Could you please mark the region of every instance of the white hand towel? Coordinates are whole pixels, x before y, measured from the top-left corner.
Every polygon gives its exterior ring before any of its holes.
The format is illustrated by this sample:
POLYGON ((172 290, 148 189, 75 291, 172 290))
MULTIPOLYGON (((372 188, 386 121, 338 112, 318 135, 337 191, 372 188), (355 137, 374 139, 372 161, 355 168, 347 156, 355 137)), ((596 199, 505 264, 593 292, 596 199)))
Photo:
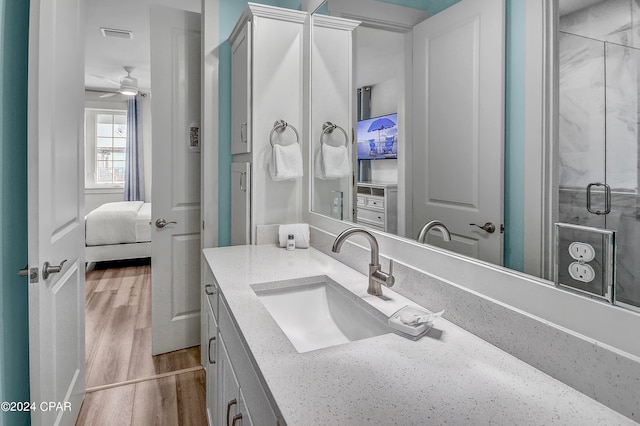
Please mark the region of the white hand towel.
POLYGON ((351 175, 351 164, 347 147, 343 145, 337 147, 326 144, 323 143, 315 164, 316 176, 322 179, 338 179, 343 177, 347 177, 351 175))
POLYGON ((303 176, 303 164, 301 151, 298 143, 287 145, 276 144, 273 146, 271 158, 269 165, 269 172, 271 177, 274 181, 291 180, 299 178, 303 176))
POLYGON ((288 235, 292 233, 295 237, 296 250, 298 248, 308 248, 310 244, 310 236, 309 225, 305 223, 298 223, 296 224, 288 224, 280 225, 279 230, 279 241, 280 247, 286 247, 288 235))

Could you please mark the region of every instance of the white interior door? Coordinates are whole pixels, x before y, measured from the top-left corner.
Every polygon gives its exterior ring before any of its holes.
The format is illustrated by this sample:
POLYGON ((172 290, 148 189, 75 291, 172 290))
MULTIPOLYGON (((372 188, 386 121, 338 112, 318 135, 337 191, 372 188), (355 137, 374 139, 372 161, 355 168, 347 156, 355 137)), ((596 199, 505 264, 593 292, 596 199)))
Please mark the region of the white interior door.
POLYGON ((29 281, 29 331, 30 385, 31 401, 36 405, 31 412, 33 425, 73 425, 79 412, 85 388, 84 315, 84 150, 84 37, 82 0, 32 0, 30 4, 29 42, 28 157, 28 254, 31 275, 29 281), (48 402, 59 402, 60 406, 49 408, 48 402))
POLYGON ((413 186, 413 236, 417 237, 423 224, 435 219, 440 220, 451 230, 452 242, 444 242, 438 234, 430 235, 428 242, 476 258, 502 265, 503 255, 501 225, 503 221, 504 55, 504 0, 464 0, 414 27, 414 135, 412 160, 413 186), (496 228, 492 233, 471 225, 491 223, 496 228))
POLYGON ((200 151, 191 142, 189 128, 200 120, 200 14, 159 6, 151 6, 151 77, 152 139, 153 143, 152 162, 152 297, 152 354, 158 354, 198 345, 200 340, 200 151))

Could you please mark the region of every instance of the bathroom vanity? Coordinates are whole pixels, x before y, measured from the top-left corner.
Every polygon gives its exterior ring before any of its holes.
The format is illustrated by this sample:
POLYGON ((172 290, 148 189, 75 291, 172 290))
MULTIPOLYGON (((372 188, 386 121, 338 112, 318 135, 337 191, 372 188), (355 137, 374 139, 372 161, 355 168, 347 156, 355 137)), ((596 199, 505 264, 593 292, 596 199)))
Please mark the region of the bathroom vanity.
MULTIPOLYGON (((298 351, 261 299, 262 293, 289 286, 303 286, 324 280, 340 286, 339 291, 381 325, 397 309, 413 303, 386 287, 382 298, 366 294, 368 277, 316 249, 287 251, 274 245, 254 245, 207 249, 203 250, 206 266, 203 305, 208 313, 208 326, 203 328, 203 353, 207 359, 207 406, 211 424, 286 424, 290 425, 371 424, 529 424, 635 424, 627 418, 442 318, 435 322, 428 334, 417 341, 406 339, 390 331, 347 343, 304 352, 298 351)), ((398 280, 397 288, 406 284, 398 280)))

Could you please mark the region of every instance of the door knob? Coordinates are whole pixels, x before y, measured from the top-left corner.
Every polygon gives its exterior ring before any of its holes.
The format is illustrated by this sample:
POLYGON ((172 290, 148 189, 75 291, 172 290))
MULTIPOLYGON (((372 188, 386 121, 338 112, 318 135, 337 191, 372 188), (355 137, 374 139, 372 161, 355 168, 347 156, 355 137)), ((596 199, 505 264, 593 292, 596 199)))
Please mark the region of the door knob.
POLYGON ((495 232, 496 228, 496 227, 493 223, 489 222, 487 222, 483 225, 480 225, 472 223, 471 222, 470 226, 476 226, 481 229, 491 234, 495 232))
POLYGON ((67 260, 67 258, 60 263, 60 265, 56 266, 51 265, 48 261, 44 263, 42 270, 42 277, 46 280, 52 274, 61 272, 62 269, 64 264, 67 260))
POLYGON ((155 224, 157 228, 164 228, 166 225, 171 224, 175 224, 178 222, 174 221, 170 221, 168 222, 163 218, 161 218, 156 220, 155 224))

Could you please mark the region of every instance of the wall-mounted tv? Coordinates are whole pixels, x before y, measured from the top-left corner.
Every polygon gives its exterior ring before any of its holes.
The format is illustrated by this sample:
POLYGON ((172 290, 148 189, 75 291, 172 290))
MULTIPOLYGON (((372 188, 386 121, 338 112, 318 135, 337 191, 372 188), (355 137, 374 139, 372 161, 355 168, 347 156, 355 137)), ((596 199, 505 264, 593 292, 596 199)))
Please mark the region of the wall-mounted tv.
POLYGON ((398 133, 397 120, 397 113, 357 121, 357 158, 360 160, 397 159, 397 150, 398 142, 397 137, 398 133))

